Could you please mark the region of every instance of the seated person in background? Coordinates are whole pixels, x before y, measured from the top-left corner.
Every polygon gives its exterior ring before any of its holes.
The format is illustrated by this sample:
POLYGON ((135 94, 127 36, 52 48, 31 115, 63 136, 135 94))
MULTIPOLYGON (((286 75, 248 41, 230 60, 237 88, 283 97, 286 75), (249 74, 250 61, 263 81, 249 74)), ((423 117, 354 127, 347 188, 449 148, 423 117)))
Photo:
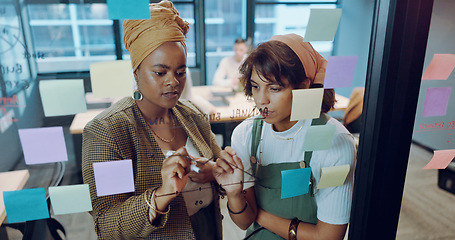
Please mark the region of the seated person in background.
POLYGON ((133 71, 137 86, 132 98, 128 97, 121 99, 89 122, 83 131, 83 154, 82 167, 84 183, 89 184, 93 209, 90 213, 94 219, 95 231, 100 239, 221 239, 221 215, 219 207, 217 188, 212 172, 213 162, 206 160, 218 157, 220 150, 210 129, 210 125, 197 106, 186 100, 179 100, 186 81, 186 48, 185 39, 189 27, 187 22, 183 20, 171 2, 163 1, 157 4, 150 4, 151 18, 142 20, 125 20, 123 24, 125 45, 131 56, 133 71), (110 162, 127 159, 132 161, 134 184, 134 192, 97 196, 93 164, 110 162), (191 171, 195 162, 201 171, 191 171))
POLYGON ((237 91, 239 87, 239 68, 245 58, 248 51, 248 47, 245 40, 241 38, 236 38, 234 46, 234 50, 235 56, 225 57, 221 60, 213 78, 212 84, 218 86, 231 87, 237 91))

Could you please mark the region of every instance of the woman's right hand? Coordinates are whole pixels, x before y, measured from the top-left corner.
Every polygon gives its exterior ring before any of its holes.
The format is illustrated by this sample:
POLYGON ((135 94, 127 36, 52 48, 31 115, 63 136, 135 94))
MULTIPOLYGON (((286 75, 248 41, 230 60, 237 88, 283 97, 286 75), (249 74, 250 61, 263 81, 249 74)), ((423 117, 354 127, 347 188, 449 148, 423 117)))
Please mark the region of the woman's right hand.
POLYGON ((220 157, 216 160, 216 164, 213 168, 213 174, 218 183, 222 188, 226 190, 227 195, 238 195, 242 192, 243 188, 244 175, 243 170, 243 165, 241 160, 236 154, 235 150, 229 146, 220 152, 220 157))
POLYGON ((162 166, 161 172, 162 182, 162 186, 158 189, 156 194, 159 196, 161 194, 167 195, 168 194, 174 198, 179 194, 171 194, 174 193, 180 193, 186 184, 190 170, 190 159, 188 154, 185 148, 181 147, 172 155, 164 160, 162 166))

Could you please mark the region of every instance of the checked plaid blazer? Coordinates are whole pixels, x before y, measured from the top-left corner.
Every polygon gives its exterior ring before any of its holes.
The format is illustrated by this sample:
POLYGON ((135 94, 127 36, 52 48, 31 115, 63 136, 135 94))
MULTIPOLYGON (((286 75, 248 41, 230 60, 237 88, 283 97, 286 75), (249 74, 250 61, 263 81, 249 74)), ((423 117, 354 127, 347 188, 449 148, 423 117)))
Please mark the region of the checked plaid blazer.
MULTIPOLYGON (((144 192, 148 189, 155 189, 162 185, 160 172, 164 156, 153 136, 136 104, 130 97, 125 97, 97 116, 85 126, 83 133, 83 155, 82 166, 84 183, 89 184, 93 208, 90 213, 94 219, 95 229, 99 239, 196 239, 190 221, 183 198, 181 194, 170 203, 170 214, 162 215, 159 222, 156 226, 151 224, 149 220, 149 208, 144 199, 144 192), (94 175, 92 165, 96 162, 104 162, 131 159, 133 164, 133 168, 135 188, 134 192, 97 197, 94 175)), ((188 100, 180 100, 172 110, 174 114, 199 152, 200 156, 210 158, 219 156, 220 149, 215 140, 208 121, 203 116, 201 111, 188 100)), ((222 233, 218 194, 214 183, 212 183, 214 197, 217 232, 220 240, 222 233)), ((152 192, 148 191, 148 200, 152 192)))

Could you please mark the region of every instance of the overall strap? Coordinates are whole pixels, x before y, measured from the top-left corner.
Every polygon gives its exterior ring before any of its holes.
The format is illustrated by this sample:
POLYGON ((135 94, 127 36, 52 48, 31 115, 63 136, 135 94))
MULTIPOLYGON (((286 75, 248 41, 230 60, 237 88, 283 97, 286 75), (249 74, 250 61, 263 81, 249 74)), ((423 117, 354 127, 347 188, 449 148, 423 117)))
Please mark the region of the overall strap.
MULTIPOLYGON (((311 126, 321 125, 325 125, 330 118, 327 114, 323 113, 321 113, 319 118, 315 119, 312 120, 311 126)), ((305 166, 309 167, 313 151, 306 151, 304 157, 305 166)), ((314 187, 313 185, 315 181, 313 176, 311 173, 310 186, 310 192, 311 196, 314 196, 314 187)))
POLYGON ((254 119, 252 133, 252 138, 251 151, 250 156, 251 154, 250 160, 252 168, 253 174, 254 175, 255 175, 257 166, 257 162, 258 156, 256 156, 256 155, 261 137, 262 134, 263 120, 261 117, 257 117, 255 118, 254 119))

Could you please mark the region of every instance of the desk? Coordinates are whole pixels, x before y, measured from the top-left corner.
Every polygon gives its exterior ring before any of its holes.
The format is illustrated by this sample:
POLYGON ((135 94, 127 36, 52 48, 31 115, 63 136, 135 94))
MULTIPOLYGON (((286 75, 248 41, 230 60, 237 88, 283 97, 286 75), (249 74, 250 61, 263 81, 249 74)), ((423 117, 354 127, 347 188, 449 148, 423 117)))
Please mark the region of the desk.
POLYGON ((19 190, 23 188, 28 179, 30 175, 28 170, 20 170, 16 171, 4 172, 0 173, 0 213, 1 211, 0 218, 0 226, 1 226, 6 217, 6 212, 3 199, 3 192, 6 191, 10 191, 19 190))

